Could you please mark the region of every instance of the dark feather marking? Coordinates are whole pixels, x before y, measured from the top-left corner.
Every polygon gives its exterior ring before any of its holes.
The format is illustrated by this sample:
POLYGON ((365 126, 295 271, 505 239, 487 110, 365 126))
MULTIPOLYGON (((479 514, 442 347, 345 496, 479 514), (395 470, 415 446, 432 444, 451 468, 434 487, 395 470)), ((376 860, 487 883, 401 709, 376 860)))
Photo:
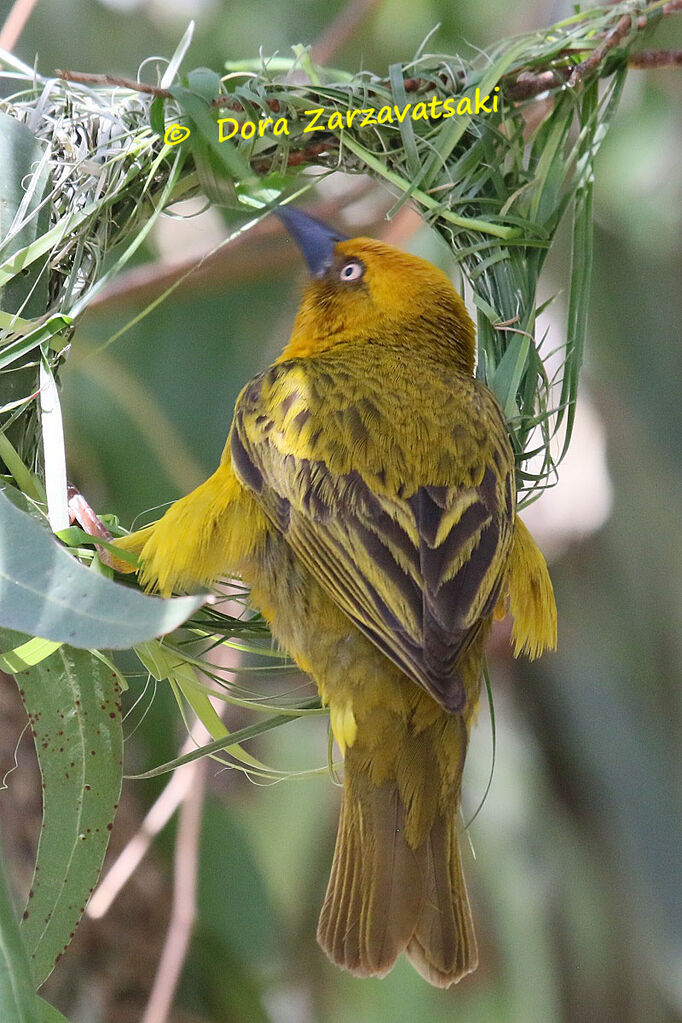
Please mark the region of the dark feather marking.
POLYGON ((279 407, 282 414, 286 416, 291 407, 300 397, 300 393, 296 390, 294 390, 281 401, 279 407))
POLYGON ((361 504, 364 515, 370 520, 372 527, 379 536, 388 540, 403 554, 406 560, 412 564, 416 572, 420 569, 415 548, 413 543, 397 521, 390 516, 376 496, 371 490, 363 478, 355 469, 343 477, 356 500, 361 504))
POLYGON ((270 389, 282 374, 287 372, 287 368, 281 364, 276 364, 271 366, 265 371, 261 375, 260 379, 268 385, 270 389))
POLYGON ((448 498, 452 491, 450 487, 435 485, 428 485, 423 488, 434 503, 436 503, 443 511, 447 506, 448 498))
POLYGON ((480 541, 470 559, 466 561, 454 577, 443 584, 438 593, 437 608, 433 607, 434 612, 438 611, 437 616, 444 627, 461 627, 468 614, 498 549, 500 530, 499 522, 493 520, 482 532, 480 541))
POLYGON ((240 416, 235 422, 235 427, 232 432, 231 445, 231 455, 233 466, 244 484, 259 495, 264 491, 264 477, 249 456, 239 436, 239 429, 242 425, 240 416))
POLYGON ((368 435, 366 427, 356 407, 351 405, 340 414, 340 420, 349 426, 351 436, 354 442, 358 443, 366 441, 368 435))
POLYGON ((309 473, 301 477, 306 482, 301 492, 302 505, 308 515, 316 522, 326 522, 330 516, 330 509, 328 503, 319 495, 319 486, 312 483, 309 473))
MULTIPOLYGON (((366 636, 395 664, 417 684, 428 691, 430 687, 424 672, 421 647, 414 643, 407 637, 399 624, 391 633, 400 637, 400 645, 391 645, 386 638, 386 633, 381 631, 375 624, 350 613, 349 617, 366 636)), ((396 620, 387 608, 387 621, 396 620)), ((381 604, 381 597, 377 602, 381 604)))
POLYGON ((375 403, 369 397, 365 397, 357 399, 356 405, 358 408, 363 410, 368 419, 379 415, 379 411, 375 403))
POLYGON ((419 587, 397 562, 388 547, 384 544, 379 536, 357 519, 353 525, 353 530, 359 538, 373 562, 396 587, 408 603, 417 621, 421 619, 422 603, 422 595, 419 587))
POLYGON ((433 547, 442 515, 442 508, 432 498, 425 487, 420 487, 407 501, 414 514, 415 520, 420 536, 424 538, 429 545, 433 547))
POLYGON ((481 502, 476 502, 467 509, 453 527, 445 540, 440 546, 434 548, 422 543, 420 550, 420 563, 421 571, 427 590, 435 594, 441 585, 442 577, 463 550, 490 517, 489 513, 481 502))
POLYGON ((278 529, 283 533, 288 531, 290 523, 291 505, 288 499, 272 492, 274 501, 273 502, 274 521, 278 529))
POLYGON ((462 713, 466 704, 466 690, 460 676, 451 676, 447 681, 445 685, 441 687, 437 682, 432 682, 430 689, 432 694, 446 711, 453 714, 462 713))
POLYGON ((492 589, 488 598, 482 608, 481 617, 485 618, 493 613, 498 601, 502 587, 503 578, 501 575, 492 589))
POLYGON ((263 375, 262 374, 255 377, 247 387, 239 405, 246 404, 253 406, 260 404, 263 379, 263 375))
POLYGON ((480 484, 477 489, 489 511, 496 511, 498 507, 497 490, 497 477, 492 469, 489 466, 485 471, 480 484))
MULTIPOLYGON (((324 577, 332 590, 345 595, 353 601, 356 608, 360 608, 365 615, 371 618, 376 613, 372 597, 368 595, 362 587, 353 586, 355 581, 337 541, 322 524, 316 531, 300 530, 300 515, 292 521, 292 534, 302 544, 298 555, 314 577, 316 572, 324 577)), ((367 590, 371 587, 361 579, 367 590)))
POLYGON ((304 409, 296 415, 293 421, 294 424, 297 428, 300 431, 305 424, 311 417, 312 414, 309 409, 304 409))

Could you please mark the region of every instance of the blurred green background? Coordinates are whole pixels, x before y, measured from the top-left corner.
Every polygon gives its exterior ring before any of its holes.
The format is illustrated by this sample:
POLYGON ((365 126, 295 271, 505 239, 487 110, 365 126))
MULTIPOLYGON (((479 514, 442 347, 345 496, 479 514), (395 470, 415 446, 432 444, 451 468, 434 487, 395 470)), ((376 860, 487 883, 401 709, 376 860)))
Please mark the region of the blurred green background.
MULTIPOLYGON (((339 794, 326 775, 264 787, 208 766, 199 867, 199 914, 172 1016, 173 1021, 320 1023, 429 1020, 465 1023, 671 1023, 682 1018, 682 884, 680 880, 681 597, 680 336, 682 317, 682 111, 679 71, 632 72, 610 135, 597 161, 596 250, 581 422, 564 480, 527 515, 550 559, 559 610, 559 652, 534 665, 510 659, 503 626, 493 645, 491 665, 497 725, 497 756, 490 794, 470 830, 465 865, 479 935, 479 971, 448 992, 432 990, 403 962, 384 980, 355 980, 329 965, 315 943, 315 925, 331 861, 339 794)), ((279 352, 293 320, 302 273, 299 258, 274 229, 225 253, 213 274, 195 277, 105 349, 101 347, 168 285, 175 262, 227 229, 219 213, 200 220, 167 220, 135 270, 83 320, 62 378, 71 477, 100 512, 115 511, 126 525, 151 508, 176 498, 203 479, 217 463, 240 386, 279 352)), ((198 24, 186 66, 210 65, 323 39, 342 8, 336 3, 208 0, 39 0, 15 52, 47 75, 56 67, 136 76, 141 60, 172 53, 191 16, 198 24)), ((98 921, 86 920, 44 993, 75 1023, 132 1023, 142 1018, 164 939, 172 893, 175 826, 171 821, 108 914, 98 921)), ((441 24, 427 45, 432 52, 470 52, 514 33, 547 25, 572 12, 568 3, 490 2, 454 5, 441 0, 387 0, 371 4, 349 40, 333 33, 330 66, 384 72, 389 63, 408 60, 434 25, 441 24)), ((142 770, 174 756, 185 735, 172 698, 162 685, 142 699, 128 720, 128 770, 142 770)), ((325 764, 325 722, 311 718, 268 733, 252 750, 274 765, 294 769, 325 764)), ((12 783, 0 807, 25 798, 7 837, 19 879, 29 872, 39 812, 29 786, 12 783)), ((465 783, 467 820, 482 798, 491 764, 491 725, 484 708, 473 736, 465 783)), ((129 783, 112 842, 119 851, 134 834, 165 782, 129 783)), ((545 294, 559 294, 547 320, 553 348, 561 343, 561 291, 568 268, 565 237, 548 263, 545 294)), ((453 269, 442 242, 403 216, 396 242, 453 269)), ((339 224, 374 231, 389 198, 374 189, 339 224)), ((682 47, 682 18, 664 20, 646 46, 682 47)), ((12 750, 21 728, 20 712, 8 705, 3 729, 12 750)), ((141 694, 144 680, 132 678, 128 706, 141 694)), ((357 191, 358 180, 332 186, 357 191)))

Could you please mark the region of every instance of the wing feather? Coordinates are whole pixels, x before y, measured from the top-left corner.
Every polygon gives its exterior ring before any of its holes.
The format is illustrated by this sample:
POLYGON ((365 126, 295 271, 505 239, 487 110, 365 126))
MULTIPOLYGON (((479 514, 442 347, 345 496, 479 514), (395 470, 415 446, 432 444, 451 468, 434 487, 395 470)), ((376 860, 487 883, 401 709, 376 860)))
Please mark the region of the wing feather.
POLYGON ((306 568, 352 621, 391 659, 450 711, 462 710, 466 695, 456 666, 496 607, 513 529, 513 457, 500 411, 491 395, 475 381, 462 377, 442 381, 441 435, 450 415, 454 423, 452 451, 434 452, 414 447, 416 437, 429 437, 428 422, 414 425, 418 410, 397 420, 379 394, 368 394, 369 382, 363 379, 364 393, 358 398, 349 387, 358 380, 345 368, 336 373, 333 358, 320 367, 311 359, 279 363, 249 383, 238 399, 230 442, 234 470, 306 568), (414 469, 406 457, 395 476, 395 459, 412 445, 414 469), (469 430, 462 428, 462 402, 469 430))

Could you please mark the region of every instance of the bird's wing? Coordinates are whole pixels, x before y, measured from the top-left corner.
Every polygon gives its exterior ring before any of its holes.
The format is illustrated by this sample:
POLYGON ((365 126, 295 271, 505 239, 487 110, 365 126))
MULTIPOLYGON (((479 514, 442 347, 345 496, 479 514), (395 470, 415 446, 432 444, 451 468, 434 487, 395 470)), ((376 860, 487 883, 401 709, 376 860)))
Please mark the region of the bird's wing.
POLYGON ((451 453, 417 451, 419 435, 432 448, 427 426, 403 429, 403 443, 381 399, 346 401, 342 379, 329 379, 329 366, 317 374, 310 360, 293 360, 274 366, 248 384, 238 399, 230 440, 233 469, 306 568, 350 619, 412 679, 424 687, 449 711, 462 710, 466 696, 456 666, 497 603, 513 528, 514 502, 513 461, 501 414, 491 396, 472 380, 465 380, 465 404, 477 395, 477 407, 447 410, 450 391, 445 388, 438 402, 439 424, 450 423, 445 438, 440 424, 433 432, 451 453), (432 460, 433 475, 423 463, 432 460))

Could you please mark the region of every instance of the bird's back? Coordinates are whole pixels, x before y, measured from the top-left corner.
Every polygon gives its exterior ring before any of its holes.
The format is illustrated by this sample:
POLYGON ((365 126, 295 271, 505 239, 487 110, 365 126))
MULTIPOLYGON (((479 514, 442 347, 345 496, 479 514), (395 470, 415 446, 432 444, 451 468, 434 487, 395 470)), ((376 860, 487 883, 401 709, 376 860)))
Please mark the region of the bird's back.
POLYGON ((316 356, 278 362, 253 380, 244 391, 238 405, 266 404, 277 428, 295 442, 298 456, 312 460, 323 459, 333 473, 344 474, 354 470, 379 479, 378 487, 394 493, 423 485, 463 486, 480 472, 480 467, 496 460, 502 474, 507 475, 513 467, 512 454, 501 410, 487 386, 449 364, 441 354, 380 341, 355 344, 348 341, 316 356))

